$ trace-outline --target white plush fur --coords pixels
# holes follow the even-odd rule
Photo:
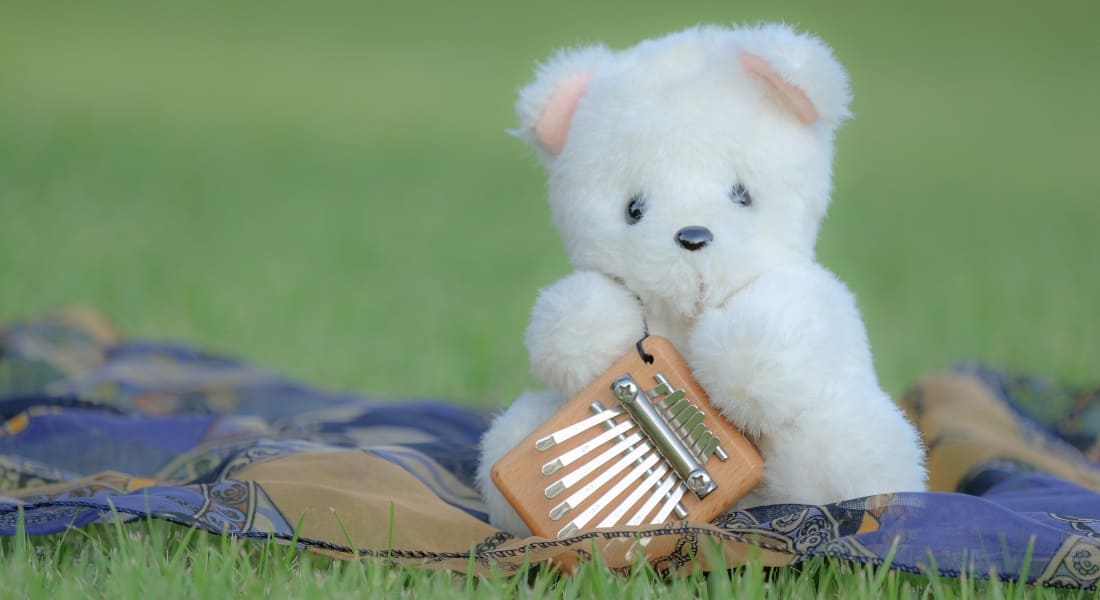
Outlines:
[[[488,478],[491,466],[571,396],[631,348],[644,330],[667,337],[681,350],[716,407],[757,442],[765,459],[764,481],[738,507],[785,502],[825,503],[877,493],[924,490],[923,452],[917,434],[877,382],[867,338],[854,298],[840,281],[814,261],[817,232],[830,200],[833,133],[848,113],[849,90],[845,72],[824,43],[780,24],[754,27],[699,27],[645,42],[615,55],[599,46],[562,53],[540,68],[536,80],[520,93],[518,134],[535,145],[548,172],[551,212],[576,271],[541,292],[526,337],[533,375],[552,391],[526,394],[495,420],[484,438],[479,482],[494,524],[518,534],[529,533]],[[533,131],[556,84],[579,73],[592,76],[577,103],[560,154],[541,147]],[[806,126],[765,80],[747,73],[739,58],[746,52],[764,59],[784,82],[798,88],[812,102],[819,119]],[[676,243],[676,232],[686,226],[704,226],[714,233],[713,242],[695,252]],[[641,221],[628,225],[624,211],[635,194],[645,195],[647,208]],[[751,192],[752,204],[744,207],[729,197],[735,183]]]

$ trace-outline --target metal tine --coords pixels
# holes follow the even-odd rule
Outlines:
[[[685,434],[690,431],[698,425],[701,424],[705,416],[704,413],[696,408],[696,412],[687,421],[683,422],[680,428]]]
[[[681,518],[686,518],[688,514],[687,510],[683,505],[678,503],[674,509],[677,515]],[[589,406],[590,411],[597,413],[603,410],[603,406],[599,402],[594,402]],[[603,423],[605,428],[611,428],[613,421],[607,421]],[[646,473],[651,476],[652,472],[651,471]],[[622,435],[617,439],[622,440]]]
[[[551,520],[558,520],[572,509],[577,507],[610,480],[652,449],[647,447],[639,447],[622,458],[606,470],[602,472],[591,481],[580,488],[551,510],[550,514]]]
[[[612,427],[580,445],[562,454],[553,460],[544,464],[541,470],[543,474],[548,476],[552,475],[564,467],[580,459],[609,441],[637,426],[632,422],[627,420]]]
[[[683,429],[683,422],[692,416],[691,409],[702,412],[688,399],[683,389],[676,389],[663,400],[664,404],[662,414],[667,420],[670,426],[678,433],[686,433]],[[703,444],[699,444],[702,459],[708,459],[712,455],[716,455],[722,462],[729,459],[728,453],[722,448],[718,439],[712,435],[713,439]],[[676,512],[682,518],[687,515]],[[657,374],[663,379],[663,375]]]
[[[681,420],[688,416],[693,407],[689,403],[685,406],[680,408],[678,412],[674,414],[669,414],[663,415],[673,431],[682,438],[684,434],[681,424]]]
[[[672,497],[668,499],[658,512],[651,522],[653,524],[663,523],[672,511],[675,505],[684,495],[687,491],[686,486],[681,483],[672,493]]]
[[[656,489],[659,485],[661,479],[670,469],[662,463],[649,472],[648,477],[633,491],[610,513],[599,523],[597,527],[608,527],[617,525],[630,509],[647,493],[656,493]],[[680,518],[686,518],[687,514],[685,509]]]
[[[562,539],[575,533],[580,529],[576,525],[571,522],[565,527],[560,530],[557,535],[558,539]]]
[[[666,409],[682,401],[686,401],[686,395],[685,391],[681,389],[677,389],[662,400]]]
[[[640,428],[660,451],[679,478],[686,478],[691,474],[693,484],[691,488],[700,499],[716,489],[716,485],[705,473],[705,469],[677,433],[673,430],[659,410],[639,389],[636,383],[630,375],[622,375],[610,385],[615,396],[624,406],[632,419],[638,422]],[[695,479],[697,471],[703,472]]]
[[[721,461],[726,461],[729,457],[728,453],[721,447],[721,442],[705,424],[701,422],[695,425],[690,432],[684,432],[683,427],[677,426],[677,433],[686,435],[687,442],[690,442],[690,448],[698,453],[698,457],[704,464],[713,455],[717,456]],[[699,414],[704,415],[704,413],[700,412]]]
[[[705,437],[711,435],[711,432],[706,423],[700,422],[689,432],[689,439],[696,442]]]
[[[717,450],[721,450],[720,446],[720,442],[717,437],[712,435],[711,437],[702,448],[702,455],[704,459],[708,459],[711,455],[715,454]],[[719,459],[724,461],[728,459],[728,454],[723,457],[724,451],[718,455]]]
[[[687,403],[672,420],[672,427],[681,438],[687,435],[687,430],[683,428],[685,423],[698,413],[698,408],[693,404]]]
[[[677,412],[668,416],[668,422],[673,431],[686,443],[691,443],[687,438],[688,431],[685,428],[685,423],[689,422],[693,418],[700,412],[695,405],[685,399],[682,403],[678,403]]]
[[[709,456],[704,453],[706,446],[715,437],[709,429],[703,427],[703,430],[696,436],[692,440],[692,448],[704,464]]]
[[[554,498],[583,479],[588,475],[611,460],[627,451],[648,450],[653,448],[647,443],[642,443],[643,435],[639,432],[630,435],[610,448],[606,450],[590,461],[583,464],[546,488],[544,492],[547,498]],[[638,443],[638,448],[632,449],[630,448]]]
[[[618,497],[630,486],[642,478],[645,472],[660,460],[660,455],[654,451],[625,476],[615,483],[610,489],[589,505],[567,525],[562,531],[570,530],[570,528],[579,529],[584,527]]]
[[[687,398],[682,398],[666,412],[671,424],[678,427],[680,423],[692,413],[689,412],[695,409],[694,405]]]
[[[549,435],[539,439],[534,446],[540,451],[545,451],[565,441],[592,427],[611,419],[623,413],[625,409],[621,406],[617,405],[615,407],[603,411],[593,416],[563,428]]]
[[[699,440],[703,437],[712,435],[705,423],[700,422],[694,426],[688,434],[688,440],[693,444],[697,445]]]
[[[674,388],[670,381],[660,371],[654,374],[654,380],[657,381],[657,386],[645,393],[651,400],[658,396],[667,395],[673,392]]]
[[[668,477],[661,483],[654,494],[643,503],[642,507],[627,521],[626,525],[630,526],[643,524],[646,518],[667,494],[672,490],[675,485],[679,484],[679,480],[674,473],[670,473]]]

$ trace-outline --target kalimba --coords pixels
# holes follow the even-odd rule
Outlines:
[[[672,344],[665,338],[650,335],[641,342],[493,466],[492,480],[536,536],[564,538],[583,529],[663,523],[675,519],[710,521],[758,484],[763,472],[763,461],[754,445],[710,405],[709,400]]]

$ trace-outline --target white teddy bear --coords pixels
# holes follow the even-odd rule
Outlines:
[[[715,407],[757,443],[765,462],[763,481],[736,508],[779,503],[821,504],[878,493],[925,490],[922,446],[915,430],[877,382],[867,337],[853,296],[835,276],[815,262],[814,242],[830,199],[834,131],[848,115],[850,95],[845,71],[822,41],[779,24],[750,27],[695,27],[615,53],[600,45],[564,51],[539,68],[536,79],[519,93],[520,136],[534,145],[548,172],[551,213],[576,271],[540,292],[525,339],[533,375],[552,391],[525,393],[494,421],[484,438],[478,482],[494,525],[520,535],[530,532],[490,480],[491,466],[649,332],[669,338],[687,360]]]

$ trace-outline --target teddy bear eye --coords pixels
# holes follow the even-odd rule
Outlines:
[[[730,196],[733,201],[743,206],[751,206],[753,202],[751,195],[747,189],[742,184],[738,183],[732,186],[730,190]]]
[[[646,207],[646,202],[643,194],[636,194],[630,198],[627,205],[625,214],[627,223],[631,225],[635,224],[643,218]]]

